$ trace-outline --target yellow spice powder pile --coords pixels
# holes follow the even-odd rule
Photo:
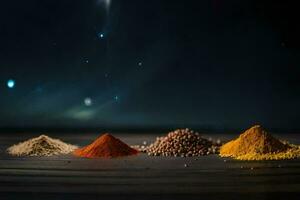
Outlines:
[[[260,126],[256,125],[247,130],[236,139],[229,142],[223,145],[220,149],[220,157],[231,157],[238,160],[279,160],[300,158],[300,146],[287,143],[288,142],[283,142],[275,138],[268,133]]]

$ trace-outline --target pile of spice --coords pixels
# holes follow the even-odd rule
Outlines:
[[[179,129],[172,132],[168,133],[168,135],[164,137],[158,137],[154,143],[144,149],[144,152],[147,152],[151,156],[169,156],[182,157],[201,156],[210,154],[214,154],[218,152],[219,145],[211,141],[201,137],[200,135],[192,130],[186,129]]]
[[[78,147],[76,146],[65,143],[60,140],[51,138],[45,135],[41,135],[41,136],[34,138],[28,140],[12,146],[7,149],[8,153],[14,156],[50,156],[62,154],[66,154],[70,153],[75,150]]]
[[[118,139],[109,134],[104,134],[93,142],[93,143],[87,146],[80,149],[78,149],[74,151],[74,155],[81,157],[92,158],[101,158],[99,157],[107,158],[111,158],[127,156],[139,154],[137,150],[130,147],[129,146]]]
[[[283,141],[278,140],[265,131],[261,126],[257,125],[247,130],[236,139],[229,142],[223,145],[220,150],[220,157],[231,157],[240,160],[273,160],[292,159],[300,157],[300,147],[296,145],[293,145]]]

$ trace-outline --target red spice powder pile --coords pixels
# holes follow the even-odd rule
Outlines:
[[[127,156],[134,155],[138,154],[138,151],[130,147],[129,146],[118,139],[109,134],[104,134],[96,140],[91,144],[85,147],[78,149],[74,151],[74,155],[79,157],[94,158],[101,158],[99,157],[107,158],[111,158]]]

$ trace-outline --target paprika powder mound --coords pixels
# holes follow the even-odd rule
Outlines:
[[[223,145],[220,149],[220,157],[232,157],[239,160],[274,160],[291,159],[300,157],[300,150],[299,146],[290,144],[286,142],[281,141],[275,138],[265,131],[260,125],[256,125],[247,130],[236,139],[229,142]]]
[[[138,154],[138,151],[130,147],[129,146],[118,139],[109,134],[104,134],[93,142],[93,143],[89,145],[79,149],[76,149],[73,153],[75,156],[89,158],[111,158],[127,156],[134,155]]]

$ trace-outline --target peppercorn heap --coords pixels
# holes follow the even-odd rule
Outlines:
[[[104,134],[96,140],[91,144],[87,146],[80,149],[78,149],[74,151],[74,155],[81,157],[92,158],[101,158],[99,157],[110,158],[120,157],[138,154],[138,151],[130,147],[129,146],[118,139],[109,134]]]
[[[14,156],[50,156],[62,154],[66,154],[71,153],[75,149],[78,147],[73,145],[65,143],[57,139],[54,139],[49,137],[45,135],[41,135],[41,136],[28,140],[12,146],[7,149],[8,153]]]
[[[188,129],[179,129],[169,133],[166,137],[158,137],[154,143],[147,147],[143,150],[149,154],[147,155],[156,156],[170,156],[181,157],[200,156],[217,153],[218,149],[218,144],[203,138],[199,135],[200,134]]]
[[[223,145],[220,150],[220,157],[231,157],[240,160],[272,160],[291,159],[300,157],[300,147],[295,145],[289,144],[286,142],[281,141],[273,137],[269,134],[268,134],[261,126],[257,125],[247,130],[236,139],[229,142]]]

